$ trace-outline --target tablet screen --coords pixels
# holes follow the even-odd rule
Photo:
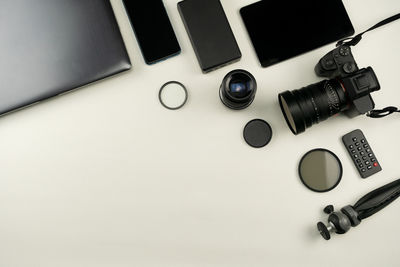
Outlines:
[[[347,13],[341,0],[306,0],[302,1],[274,0],[263,0],[242,8],[240,12],[260,62],[263,67],[269,66],[341,39],[354,34],[354,30]]]

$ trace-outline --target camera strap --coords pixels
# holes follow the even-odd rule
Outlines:
[[[371,118],[382,118],[392,114],[396,112],[400,113],[400,110],[397,108],[392,106],[379,110],[373,110],[367,113],[367,116]]]
[[[362,39],[362,35],[368,32],[385,25],[394,21],[398,19],[400,19],[400,13],[397,14],[392,16],[378,23],[365,31],[353,37],[343,39],[336,44],[336,46],[345,45],[350,46],[354,46],[358,44]]]
[[[400,19],[400,13],[397,14],[392,16],[388,18],[381,21],[365,31],[353,37],[343,39],[336,44],[336,46],[345,45],[350,46],[354,46],[358,44],[362,39],[362,36],[366,33],[380,27],[399,19]],[[400,110],[395,107],[391,106],[383,109],[375,110],[373,110],[367,113],[367,116],[371,118],[381,118],[385,117],[394,113],[400,113]]]

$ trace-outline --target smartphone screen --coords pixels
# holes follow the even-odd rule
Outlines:
[[[298,1],[280,0],[263,0],[242,8],[240,12],[259,59],[262,66],[266,67],[309,51],[351,35],[354,34],[354,29],[343,4],[341,0],[331,0],[327,1],[315,0]]]
[[[171,56],[178,54],[181,50],[162,0],[123,0],[127,12],[144,58],[147,64],[152,64],[165,59]]]

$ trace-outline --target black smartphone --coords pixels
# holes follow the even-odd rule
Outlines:
[[[147,64],[152,64],[178,54],[180,53],[181,49],[162,0],[123,0],[127,12],[144,58]]]
[[[241,58],[241,53],[223,8],[219,0],[185,0],[178,3],[178,8],[201,68],[203,72],[208,72],[238,60]]]
[[[312,50],[343,38],[354,34],[354,29],[349,17],[341,0],[331,0],[327,1],[315,0],[296,1],[282,0],[263,0],[242,8],[240,12],[262,67],[266,67]]]

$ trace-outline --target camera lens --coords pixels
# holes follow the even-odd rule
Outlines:
[[[235,70],[228,73],[223,80],[222,84],[220,88],[220,98],[224,105],[232,109],[237,109],[235,110],[243,109],[249,106],[253,101],[255,97],[257,86],[255,78],[248,72],[244,70]]]
[[[317,124],[342,111],[346,110],[348,107],[348,103],[345,91],[340,82],[334,79],[332,80],[325,80],[318,83],[307,86],[298,90],[289,91],[279,94],[279,101],[282,112],[291,131],[296,135],[303,132],[314,124]]]

